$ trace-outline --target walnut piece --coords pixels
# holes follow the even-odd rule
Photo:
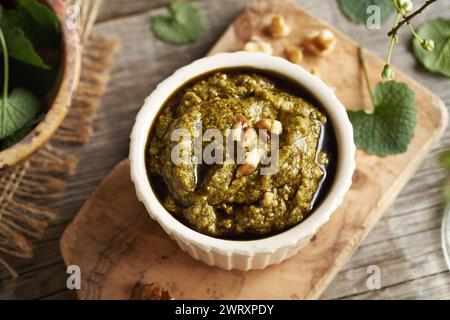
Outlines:
[[[337,40],[335,36],[331,31],[327,29],[315,31],[309,33],[306,37],[302,44],[303,47],[309,52],[317,55],[324,56],[329,55],[334,49],[337,43]]]
[[[277,38],[285,37],[288,36],[291,30],[290,26],[286,23],[285,19],[280,15],[274,15],[272,19],[270,24],[268,28],[268,30],[272,37]]]
[[[158,282],[154,282],[149,284],[145,284],[139,281],[134,288],[131,300],[174,300],[170,294],[168,290],[164,289]]]
[[[282,124],[280,121],[269,119],[262,119],[255,123],[255,126],[260,129],[265,129],[272,133],[273,134],[280,135],[282,132]]]
[[[253,166],[254,165],[246,164],[246,163],[239,166],[236,171],[236,178],[240,178],[241,177],[249,174],[255,171],[257,167]]]
[[[232,137],[233,141],[241,141],[245,133],[250,127],[250,125],[248,121],[245,117],[241,115],[237,115],[235,118],[235,122],[232,128]]]
[[[240,178],[241,177],[249,174],[255,171],[259,163],[264,155],[264,149],[258,147],[254,147],[251,151],[247,153],[244,164],[239,165],[236,171],[236,178]]]
[[[256,52],[260,52],[265,53],[270,55],[273,54],[273,49],[270,43],[264,41],[258,37],[254,36],[244,45],[243,51]]]
[[[299,64],[303,61],[303,51],[301,48],[294,46],[290,46],[285,49],[285,54],[288,60],[292,62],[292,63]]]

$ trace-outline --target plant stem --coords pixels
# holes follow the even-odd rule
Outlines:
[[[391,0],[392,4],[394,5],[397,12],[400,13],[401,10],[400,9],[398,6],[396,1],[395,0]]]
[[[427,7],[433,3],[437,1],[438,0],[427,0],[424,5],[421,6],[421,7],[411,14],[405,17],[404,18],[404,19],[388,33],[388,36],[392,36],[397,34],[398,29],[402,27],[405,23],[409,23],[411,19],[412,19],[419,14]]]
[[[408,26],[410,30],[413,35],[419,42],[420,43],[421,43],[423,39],[417,34],[411,24],[408,21]]]
[[[386,64],[388,64],[389,66],[390,62],[393,48],[395,44],[395,42],[396,34],[395,34],[391,36],[391,38],[388,49],[386,57]],[[398,12],[395,23],[394,24],[394,28],[397,27],[401,16],[400,12],[399,14]]]
[[[8,55],[6,42],[1,27],[0,29],[0,44],[2,48],[3,56],[4,70],[3,91],[3,106],[6,106],[8,98],[8,88],[9,70]]]
[[[363,50],[361,46],[359,46],[358,49],[358,55],[359,59],[363,72],[364,77],[368,92],[369,92],[370,96],[373,106],[375,106],[373,99],[372,89],[370,85],[370,82],[367,69],[363,55]]]

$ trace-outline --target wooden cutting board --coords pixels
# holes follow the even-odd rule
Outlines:
[[[397,80],[408,83],[415,91],[418,110],[418,124],[414,138],[405,154],[380,158],[357,151],[357,166],[352,187],[339,208],[328,223],[321,228],[311,242],[294,257],[280,264],[261,270],[247,272],[222,270],[196,261],[180,250],[177,246],[148,215],[135,196],[134,189],[129,177],[129,165],[127,161],[120,163],[104,180],[88,200],[64,234],[61,241],[62,254],[67,265],[80,265],[82,273],[82,289],[77,291],[80,299],[129,299],[136,282],[158,282],[172,293],[175,299],[315,299],[319,296],[386,210],[439,138],[447,124],[447,112],[441,100],[425,88],[398,72]],[[276,55],[282,55],[285,46],[299,44],[308,32],[326,27],[332,30],[338,37],[338,44],[331,56],[323,58],[306,56],[303,64],[306,69],[314,68],[328,85],[334,88],[342,103],[351,109],[369,106],[369,98],[365,89],[357,56],[358,46],[349,38],[292,3],[284,1],[272,0],[251,5],[233,23],[209,53],[239,50],[253,34],[271,41]],[[271,40],[265,33],[265,26],[273,13],[282,14],[293,29],[289,38]],[[366,51],[365,56],[373,84],[377,81],[384,62]]]

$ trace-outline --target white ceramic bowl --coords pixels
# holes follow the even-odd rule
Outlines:
[[[159,84],[153,92],[146,100],[137,117],[131,136],[130,154],[131,174],[139,200],[144,204],[151,217],[159,223],[168,235],[176,241],[181,248],[193,257],[206,263],[226,269],[237,269],[241,270],[260,269],[272,264],[278,263],[296,254],[298,250],[307,244],[318,228],[328,221],[331,215],[340,204],[351,183],[355,165],[355,147],[353,139],[353,131],[345,110],[331,89],[318,78],[312,75],[299,66],[291,63],[284,59],[260,53],[236,52],[234,53],[223,53],[200,59],[178,70],[171,76]],[[276,72],[289,78],[298,83],[316,97],[325,109],[334,127],[338,151],[338,160],[335,177],[332,186],[320,204],[307,219],[296,226],[279,234],[258,240],[241,241],[217,239],[197,232],[177,220],[161,205],[152,189],[147,177],[145,160],[146,144],[152,124],[160,109],[171,94],[191,79],[214,70],[234,67],[249,67]]]

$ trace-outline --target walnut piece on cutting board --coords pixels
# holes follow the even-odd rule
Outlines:
[[[149,284],[141,283],[143,282],[138,282],[134,288],[131,300],[174,300],[170,294],[168,290],[164,289],[158,282],[154,282]]]
[[[321,56],[325,56],[330,54],[334,49],[337,43],[337,40],[334,34],[330,30],[326,29],[321,29],[323,30],[318,30],[308,33],[302,44],[302,46],[309,52]]]
[[[243,49],[244,51],[255,52],[260,52],[265,53],[270,55],[273,54],[273,49],[270,43],[263,41],[261,38],[254,36],[244,45]]]
[[[301,64],[301,63],[303,60],[303,52],[302,48],[295,46],[290,46],[285,49],[285,54],[287,59],[291,62],[297,64]]]
[[[273,15],[271,22],[268,27],[268,30],[270,34],[273,38],[279,38],[288,36],[291,30],[290,26],[287,24],[283,16],[279,15],[275,15],[274,17]]]

